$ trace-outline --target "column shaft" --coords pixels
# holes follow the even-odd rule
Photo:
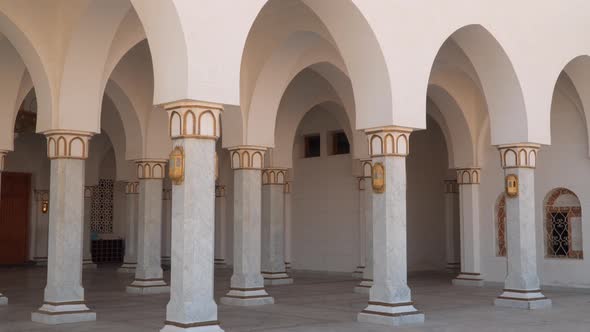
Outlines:
[[[90,186],[86,186],[84,190],[84,222],[83,245],[83,269],[90,269],[98,267],[92,260],[91,247],[91,209],[92,197],[95,187]]]
[[[447,270],[451,271],[455,271],[460,268],[460,259],[457,257],[457,253],[455,249],[455,226],[457,219],[457,215],[455,209],[458,189],[456,181],[445,181],[445,192],[444,196],[445,212],[445,223],[446,245]]]
[[[125,215],[127,223],[127,230],[125,238],[125,251],[124,262],[118,271],[124,273],[134,273],[137,265],[137,252],[138,246],[137,242],[138,232],[138,198],[139,182],[126,182],[125,209]]]
[[[3,151],[0,151],[0,202],[1,200],[2,176],[2,172],[4,169],[5,159],[7,152]],[[5,296],[0,292],[0,305],[7,305],[8,303],[8,298]]]
[[[364,189],[361,193],[363,202],[364,222],[365,230],[364,228],[365,262],[361,282],[354,289],[355,293],[368,294],[374,282],[374,241],[373,230],[374,226],[373,217],[373,192],[371,189],[371,172],[372,163],[371,159],[361,160],[361,168],[363,173],[364,183]]]
[[[163,266],[171,266],[171,252],[172,246],[171,242],[172,212],[171,189],[163,189],[162,226],[162,245],[161,262]]]
[[[358,228],[359,258],[358,264],[355,271],[353,273],[353,277],[362,277],[365,268],[366,260],[366,228],[365,205],[365,197],[364,193],[365,189],[365,181],[364,177],[358,177],[357,181],[358,189],[358,205],[359,209]]]
[[[284,196],[284,210],[285,230],[284,228],[285,247],[284,251],[285,255],[285,266],[286,270],[291,270],[292,256],[292,214],[291,210],[292,204],[292,196],[291,192],[292,182],[287,181],[284,187],[285,198]]]
[[[225,186],[221,185],[216,186],[215,211],[215,233],[216,237],[215,242],[215,265],[222,267],[226,266],[226,257],[227,237],[226,233],[227,233],[226,213],[226,209]]]

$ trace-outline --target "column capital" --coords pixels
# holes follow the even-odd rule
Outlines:
[[[266,149],[265,147],[255,146],[238,146],[234,147],[228,148],[231,158],[231,165],[232,169],[236,170],[243,169],[249,169],[262,170],[264,163],[264,156]]]
[[[47,139],[47,151],[49,159],[79,159],[84,160],[88,158],[89,140],[92,137],[93,133],[80,131],[64,130],[52,130],[44,132]]]
[[[6,156],[10,151],[6,150],[0,150],[0,172],[4,170],[5,166],[5,162]]]
[[[163,106],[167,112],[169,119],[169,134],[172,139],[188,138],[209,139],[217,140],[221,134],[220,115],[224,107],[219,104],[187,100],[169,103]]]
[[[372,159],[368,158],[366,159],[361,159],[359,160],[361,168],[361,178],[371,178],[372,176]]]
[[[364,191],[365,189],[365,185],[366,181],[364,180],[368,177],[362,176],[358,176],[360,177],[357,177],[358,190],[360,191]]]
[[[84,198],[91,198],[96,187],[97,186],[85,186],[84,189]]]
[[[215,188],[215,196],[219,198],[220,197],[225,197],[225,185],[216,185]]]
[[[462,185],[479,184],[480,182],[480,175],[481,169],[476,167],[469,167],[467,168],[458,168],[456,169],[457,175],[457,179],[456,181],[458,185]]]
[[[392,156],[397,156],[406,157],[409,153],[409,137],[413,130],[413,129],[394,126],[387,127],[383,127],[365,130],[369,143],[369,154],[371,157]]]
[[[287,173],[288,169],[286,168],[266,168],[262,170],[262,185],[285,185],[287,177]]]
[[[165,179],[165,167],[168,160],[160,159],[139,159],[135,161],[136,165],[137,177],[139,180],[152,179]]]
[[[34,192],[35,200],[39,202],[44,201],[49,201],[49,190],[39,190],[35,189]]]
[[[172,189],[163,188],[162,193],[162,199],[165,201],[171,201],[172,199]]]
[[[458,193],[458,184],[457,180],[444,180],[444,189],[446,194],[454,194]]]
[[[283,192],[286,194],[290,194],[292,190],[292,181],[286,181],[284,187]]]
[[[502,168],[506,169],[515,168],[536,168],[536,159],[541,145],[529,143],[521,143],[517,144],[498,145],[498,149],[500,153],[501,163]]]
[[[125,183],[125,193],[128,194],[138,194],[139,192],[139,182],[134,181],[130,181]]]

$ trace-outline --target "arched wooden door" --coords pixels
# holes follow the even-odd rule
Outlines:
[[[2,172],[1,187],[0,210],[0,264],[21,264],[27,262],[27,231],[29,219],[29,211],[31,184],[31,175],[23,173]]]

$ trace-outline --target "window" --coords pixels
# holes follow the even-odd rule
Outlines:
[[[506,200],[503,192],[497,200],[496,209],[496,218],[495,222],[496,234],[496,244],[497,242],[496,251],[496,255],[499,257],[506,257],[507,250],[506,241],[507,241],[506,234]]]
[[[582,233],[582,216],[580,203],[578,197],[570,190],[563,188],[558,188],[551,191],[547,197],[545,204],[545,221],[546,257],[555,258],[562,258],[583,259]]]
[[[319,157],[321,154],[321,142],[320,135],[318,134],[314,134],[312,135],[308,135],[304,137],[305,145],[304,158],[308,158]]]
[[[350,146],[349,142],[345,133],[341,131],[337,131],[339,132],[333,132],[330,137],[332,142],[331,147],[332,147],[331,154],[332,155],[349,154],[350,152]]]

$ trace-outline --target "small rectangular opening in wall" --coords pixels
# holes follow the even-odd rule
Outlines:
[[[350,145],[347,137],[344,131],[340,131],[330,132],[331,148],[331,155],[335,155],[348,154],[350,153]]]
[[[304,158],[308,158],[319,157],[321,154],[321,142],[320,135],[318,134],[311,134],[313,135],[308,135],[304,136],[304,143],[305,147],[304,154]]]

